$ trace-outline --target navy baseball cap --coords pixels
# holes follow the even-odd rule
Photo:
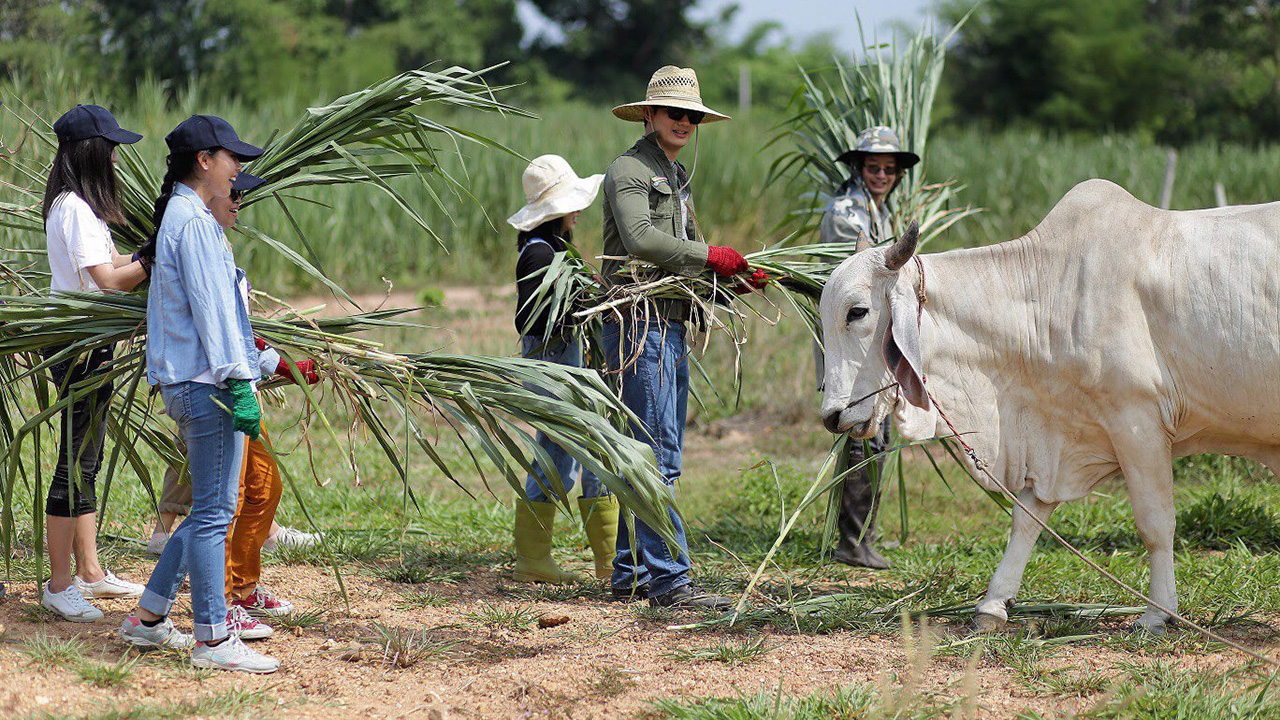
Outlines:
[[[60,142],[78,141],[95,137],[101,137],[118,144],[132,144],[142,139],[142,135],[123,129],[110,111],[100,106],[79,104],[62,115],[53,125],[56,136]]]
[[[194,115],[178,125],[166,136],[165,140],[171,152],[194,152],[216,148],[223,148],[244,159],[254,159],[265,153],[263,149],[240,140],[237,134],[230,124],[221,118],[210,115]]]
[[[265,184],[265,180],[249,173],[241,171],[233,182],[231,189],[242,193],[250,191]]]

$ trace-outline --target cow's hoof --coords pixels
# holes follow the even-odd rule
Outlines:
[[[980,612],[976,613],[971,624],[971,629],[974,634],[988,634],[998,632],[1004,629],[1007,622],[1007,618],[1002,618],[992,614]]]
[[[1133,623],[1131,630],[1134,634],[1153,637],[1160,637],[1165,636],[1168,632],[1167,623],[1160,621],[1144,621],[1144,619],[1139,619]]]

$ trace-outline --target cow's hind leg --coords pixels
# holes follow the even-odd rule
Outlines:
[[[1172,457],[1167,444],[1152,440],[1148,435],[1148,443],[1134,442],[1135,447],[1122,448],[1120,443],[1116,444],[1118,459],[1127,484],[1137,529],[1149,553],[1150,583],[1148,597],[1157,604],[1174,612],[1178,611],[1174,567],[1173,545],[1176,519],[1173,497]],[[1170,615],[1152,605],[1148,605],[1148,609],[1136,622],[1136,627],[1158,634],[1163,633]]]
[[[1005,553],[989,584],[985,597],[978,605],[974,624],[977,631],[988,631],[1000,628],[1007,620],[1007,607],[1012,601],[1020,585],[1025,568],[1042,527],[1020,506],[1015,506],[1012,512],[1012,527]],[[1042,502],[1036,498],[1032,489],[1027,487],[1018,494],[1019,500],[1038,517],[1046,522],[1058,504]]]

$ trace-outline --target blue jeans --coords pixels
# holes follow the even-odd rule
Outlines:
[[[640,425],[632,425],[632,435],[653,447],[660,473],[674,495],[674,482],[680,478],[689,386],[686,332],[684,323],[654,317],[646,323],[609,323],[604,326],[603,347],[610,369],[616,372],[623,362],[636,357],[634,364],[620,375],[623,402],[640,419]],[[684,527],[679,515],[670,511],[680,552],[673,556],[662,536],[642,522],[635,520],[636,546],[633,554],[627,525],[632,519],[624,513],[619,522],[612,585],[620,589],[649,583],[649,597],[661,595],[688,584],[690,564]]]
[[[571,492],[580,469],[582,473],[582,498],[593,498],[601,495],[601,483],[594,473],[580,465],[576,460],[542,432],[537,432],[537,442],[550,458],[560,479],[564,498]],[[522,338],[522,357],[576,367],[582,367],[582,349],[577,342],[569,343],[561,338],[553,338],[544,346],[542,337],[527,335]],[[536,502],[550,502],[548,492],[560,494],[540,464],[535,460],[532,473],[526,478],[525,489],[530,500]],[[526,389],[545,395],[550,395],[544,389],[527,383]]]
[[[167,412],[176,422],[188,450],[193,501],[191,513],[172,535],[156,565],[139,602],[140,607],[158,615],[168,615],[184,577],[189,570],[195,638],[202,641],[217,640],[227,636],[225,595],[225,541],[237,504],[245,441],[244,434],[233,431],[230,392],[205,383],[185,382],[160,387]]]

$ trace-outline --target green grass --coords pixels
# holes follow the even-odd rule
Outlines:
[[[425,608],[435,608],[444,607],[450,604],[450,600],[446,597],[430,591],[412,591],[402,596],[395,606],[397,609],[406,611]]]
[[[561,602],[580,599],[603,600],[608,598],[607,590],[601,583],[590,579],[584,579],[577,582],[561,585],[541,583],[506,585],[499,585],[496,589],[497,593],[505,596],[532,601]]]
[[[1179,667],[1175,659],[1147,664],[1125,663],[1125,679],[1113,698],[1101,703],[1078,716],[1090,720],[1263,720],[1280,716],[1280,690],[1269,683],[1266,673],[1258,671],[1220,674],[1202,671],[1190,671]]]
[[[323,626],[328,610],[322,607],[308,610],[295,610],[289,613],[269,618],[269,625],[278,630],[287,630],[304,629],[312,627]]]
[[[522,631],[526,630],[541,617],[542,613],[535,610],[532,606],[506,607],[496,605],[485,602],[480,604],[478,609],[463,616],[470,622],[493,630],[499,630]]]
[[[438,640],[433,637],[436,628],[403,628],[374,623],[372,627],[373,634],[365,639],[365,643],[374,647],[380,655],[381,662],[385,665],[396,668],[408,668],[426,659],[433,658],[444,658],[453,655],[455,646],[461,643],[455,640]]]
[[[84,714],[62,714],[46,712],[30,716],[31,720],[184,720],[188,718],[216,718],[223,720],[263,717],[265,712],[279,705],[263,690],[233,689],[203,695],[197,699],[163,703],[143,703],[120,708]]]
[[[139,662],[137,657],[130,658],[126,656],[111,664],[89,661],[83,661],[76,668],[76,672],[82,681],[99,688],[114,688],[126,685],[132,676],[134,667]]]
[[[682,648],[674,651],[670,654],[673,659],[686,662],[714,662],[732,666],[736,666],[756,661],[777,647],[766,636],[752,638],[725,638],[709,646],[687,649]]]
[[[43,633],[30,636],[22,641],[19,649],[33,664],[49,666],[71,667],[81,662],[84,656],[89,650],[88,645],[77,635],[70,638],[61,638]]]
[[[918,698],[896,698],[892,701],[884,699],[868,686],[852,686],[847,688],[824,691],[798,696],[786,694],[780,690],[730,698],[710,698],[687,700],[663,700],[655,703],[655,716],[664,720],[857,720],[862,718],[889,717],[899,720],[921,720],[943,716],[947,706]]]

